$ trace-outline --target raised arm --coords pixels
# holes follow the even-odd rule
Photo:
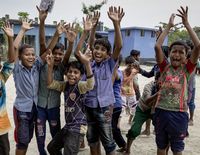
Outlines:
[[[47,85],[50,85],[53,81],[53,70],[54,62],[54,58],[52,54],[52,52],[50,52],[46,57],[46,61],[48,66],[47,81]]]
[[[92,17],[92,22],[94,26],[93,27],[90,32],[89,38],[88,41],[88,43],[91,51],[92,50],[93,52],[95,39],[96,28],[98,24],[100,16],[100,12],[96,11],[95,11]]]
[[[117,60],[121,51],[122,45],[122,38],[121,34],[120,25],[121,20],[123,17],[125,13],[124,13],[122,8],[118,7],[118,8],[112,6],[109,8],[108,15],[109,17],[112,21],[114,26],[115,34],[114,44],[114,48],[112,56],[114,60]]]
[[[52,51],[58,41],[58,40],[60,36],[65,30],[65,26],[68,27],[69,26],[67,23],[67,26],[63,24],[59,23],[56,28],[56,30],[52,39],[50,43],[47,48],[48,49],[50,49]]]
[[[182,18],[182,22],[185,27],[187,30],[193,42],[194,46],[194,48],[191,55],[190,59],[193,64],[196,64],[197,63],[200,52],[200,42],[197,35],[196,34],[190,25],[188,19],[188,7],[187,7],[184,9],[181,5],[180,9],[178,9],[179,14],[176,15]]]
[[[71,26],[69,24],[69,28],[65,30],[66,37],[68,41],[68,47],[66,51],[65,55],[63,59],[63,63],[65,66],[68,62],[73,49],[74,42],[77,36],[78,30],[77,31],[77,27],[74,22]]]
[[[89,32],[92,28],[93,27],[91,19],[88,15],[86,18],[83,18],[83,25],[84,29],[77,45],[77,46],[75,50],[75,56],[79,56],[77,55],[81,49],[86,38]]]
[[[171,28],[174,26],[174,22],[175,14],[172,14],[167,25],[167,26],[163,32],[162,30],[162,32],[158,38],[156,44],[155,44],[156,60],[158,64],[162,63],[164,59],[164,55],[162,51],[162,45]]]
[[[39,10],[41,9],[37,6],[36,5],[37,11],[38,9],[40,23],[39,26],[39,37],[40,51],[40,55],[42,55],[46,50],[46,46],[45,31],[45,20],[48,14],[48,12],[43,10]]]
[[[2,28],[8,38],[8,52],[7,59],[8,57],[8,62],[11,63],[15,61],[15,56],[14,47],[13,38],[14,36],[13,27],[11,27],[9,22],[8,22],[4,23],[4,24],[3,28]]]
[[[15,61],[18,57],[18,49],[23,37],[25,34],[25,32],[33,28],[32,26],[31,28],[32,21],[29,21],[28,23],[27,19],[22,21],[22,25],[20,30],[17,36],[14,41],[15,56]]]

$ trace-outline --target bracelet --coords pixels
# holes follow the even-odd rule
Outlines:
[[[88,76],[87,75],[87,79],[91,78],[95,75],[92,74]]]

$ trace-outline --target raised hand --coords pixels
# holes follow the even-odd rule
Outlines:
[[[28,21],[28,19],[23,19],[22,22],[22,29],[26,31],[27,31],[34,28],[35,27],[31,27],[31,25],[33,21],[31,20]]]
[[[54,63],[54,57],[51,50],[49,48],[49,53],[46,57],[46,61],[48,65],[48,67],[53,67]]]
[[[14,37],[13,26],[11,26],[9,22],[5,22],[2,28],[2,29],[8,37]]]
[[[188,7],[186,6],[185,10],[181,5],[180,9],[178,9],[179,14],[175,14],[178,16],[182,18],[182,23],[185,25],[189,24],[188,23]]]
[[[83,23],[84,31],[89,31],[93,28],[94,24],[93,26],[94,23],[92,23],[92,16],[91,15],[87,15],[86,18],[83,18]]]
[[[77,25],[74,23],[71,24],[73,25],[68,24],[65,26],[65,30],[66,38],[67,38],[69,42],[74,42],[75,38],[76,39],[78,32]]]
[[[77,51],[76,55],[81,62],[81,63],[85,64],[85,65],[90,63],[90,59],[92,59],[85,53],[84,55],[81,51]]]
[[[176,15],[173,13],[170,17],[168,24],[171,28],[172,27],[174,26],[174,20]]]
[[[45,21],[46,18],[48,14],[47,10],[39,10],[41,9],[37,6],[35,7],[37,8],[39,15],[39,20],[41,21]]]
[[[91,20],[92,24],[96,27],[99,21],[100,16],[100,12],[99,11],[95,11],[91,18]]]
[[[117,7],[119,8],[115,7],[111,6],[110,8],[109,6],[109,11],[107,12],[110,19],[114,22],[119,22],[120,24],[121,20],[125,14],[123,10],[123,8]]]
[[[64,24],[66,23],[59,23],[56,28],[56,33],[59,35],[61,35],[65,30]]]

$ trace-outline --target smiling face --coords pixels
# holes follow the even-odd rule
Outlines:
[[[184,46],[182,45],[173,45],[172,47],[169,55],[170,59],[171,65],[176,68],[180,66],[185,62],[186,58],[186,50]]]
[[[36,58],[34,48],[25,48],[21,54],[20,55],[20,60],[22,61],[22,65],[29,69],[33,66],[34,63]]]
[[[53,52],[54,60],[54,64],[55,66],[59,65],[62,61],[64,56],[64,52],[60,49],[55,49]]]
[[[77,83],[78,83],[78,82],[81,78],[81,74],[80,70],[74,67],[70,66],[67,72],[67,77],[69,84],[69,85],[73,85]]]
[[[108,52],[106,47],[100,44],[96,44],[93,51],[93,55],[94,59],[96,62],[96,63],[100,63],[108,57]]]

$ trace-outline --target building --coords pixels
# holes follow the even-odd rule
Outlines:
[[[121,29],[123,42],[122,52],[123,57],[130,55],[130,51],[133,49],[139,50],[141,53],[141,58],[149,59],[154,58],[155,58],[154,46],[155,46],[156,39],[156,35],[155,33],[156,29],[147,28],[141,27],[126,27],[128,28],[123,28]],[[112,45],[113,45],[114,39],[114,30],[109,30],[108,34],[108,38]],[[164,42],[164,45],[167,45],[168,39],[167,37]]]

